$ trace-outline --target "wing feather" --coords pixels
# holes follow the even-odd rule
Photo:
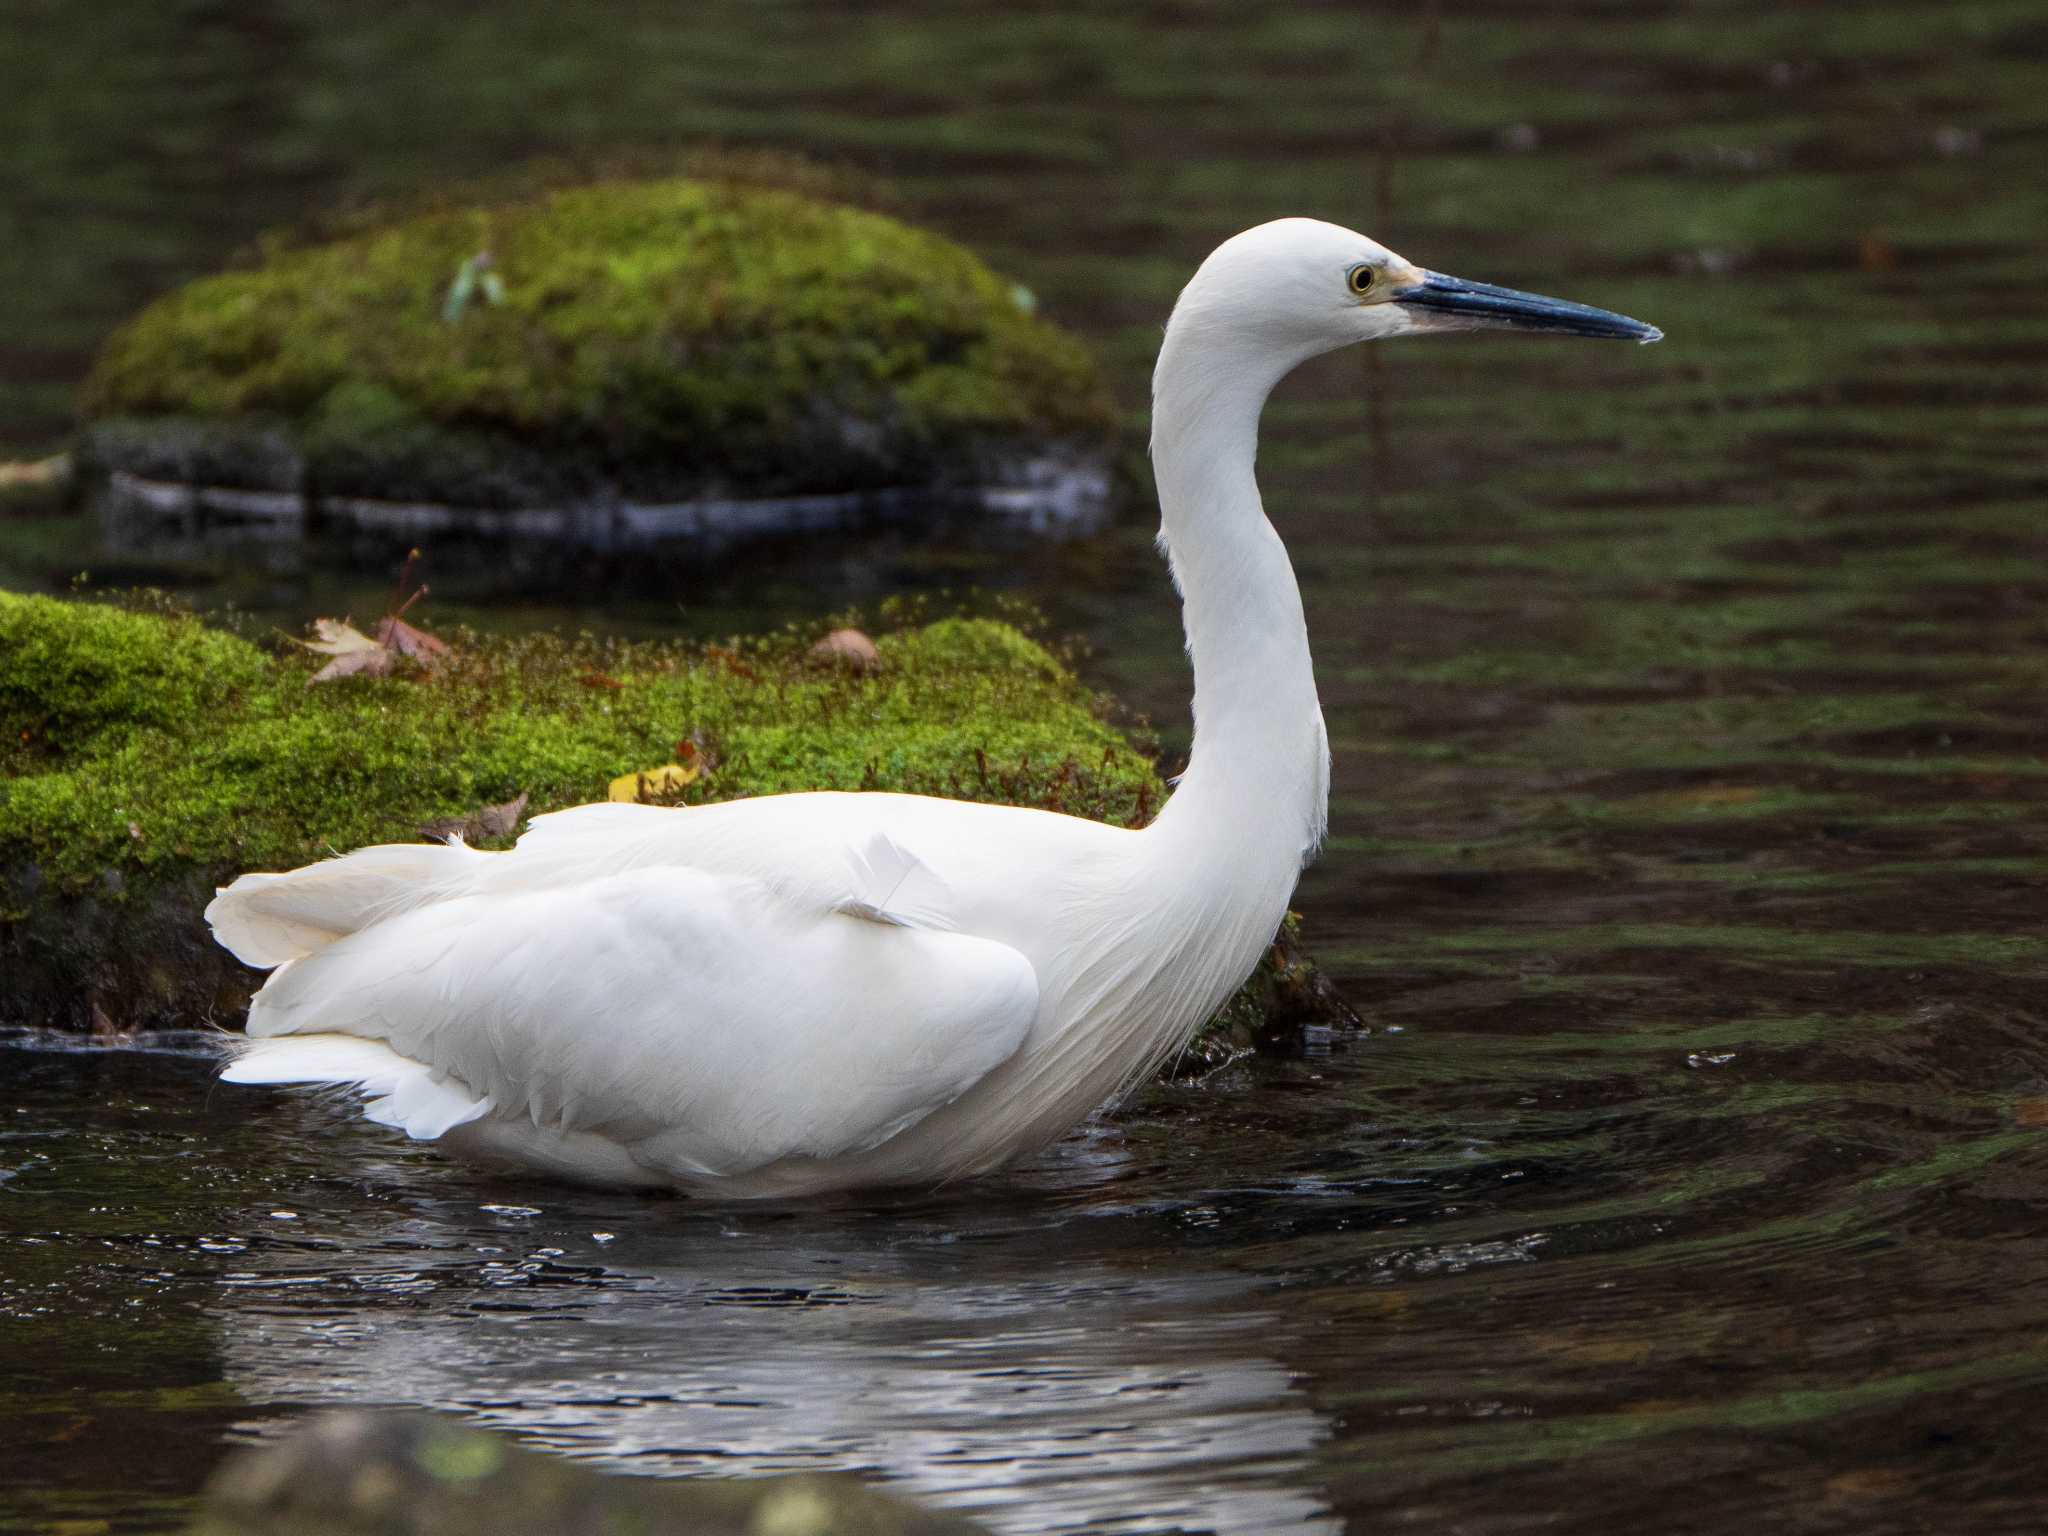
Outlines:
[[[946,931],[956,927],[951,917],[952,895],[944,882],[928,865],[884,831],[876,830],[864,843],[847,846],[849,891],[836,906],[837,911],[873,922]]]
[[[1038,978],[1022,953],[995,941],[942,930],[944,885],[912,855],[879,834],[852,860],[842,901],[807,906],[765,881],[673,866],[640,868],[555,887],[480,892],[401,912],[295,960],[272,977],[251,1008],[252,1037],[334,1032],[377,1040],[492,1105],[491,1116],[523,1118],[550,1132],[596,1134],[626,1145],[638,1162],[686,1178],[742,1173],[788,1157],[833,1158],[875,1147],[960,1095],[1020,1048],[1038,1011]]]

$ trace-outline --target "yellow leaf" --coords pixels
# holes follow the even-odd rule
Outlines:
[[[694,762],[689,764],[671,763],[624,775],[610,781],[607,798],[612,801],[649,803],[662,796],[671,795],[692,783],[700,776],[700,767]]]

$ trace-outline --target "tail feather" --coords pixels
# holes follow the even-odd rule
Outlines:
[[[428,1066],[396,1052],[383,1042],[342,1034],[330,1033],[271,1037],[238,1043],[235,1058],[221,1074],[223,1081],[245,1084],[320,1084],[355,1088],[370,1098],[363,1111],[367,1119],[401,1130],[415,1140],[436,1140],[448,1130],[487,1114],[493,1106],[490,1097],[479,1097],[453,1078],[437,1076]]]
[[[487,857],[456,842],[445,844],[383,844],[282,874],[245,874],[219,891],[205,913],[217,940],[248,965],[264,970],[299,958],[395,913],[442,897],[467,874],[473,860]]]

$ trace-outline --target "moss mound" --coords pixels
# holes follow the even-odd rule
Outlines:
[[[658,796],[675,805],[812,788],[893,790],[1036,806],[1128,826],[1148,821],[1164,792],[1151,760],[1102,719],[1097,701],[1055,657],[1012,625],[988,619],[952,618],[879,635],[871,669],[812,653],[813,634],[796,630],[723,646],[455,634],[453,654],[431,667],[400,661],[390,674],[308,683],[325,659],[289,646],[274,654],[185,616],[0,592],[0,975],[0,1024],[121,1029],[236,1014],[256,979],[211,942],[200,912],[216,886],[244,870],[295,867],[339,851],[457,828],[479,846],[507,846],[524,815],[605,798],[610,780],[670,765],[696,774]],[[1290,922],[1259,972],[1173,1070],[1198,1073],[1253,1047],[1291,1043],[1309,1026],[1356,1021],[1300,949]]]
[[[190,622],[165,622],[106,607],[0,594],[0,763],[15,755],[17,766],[90,754],[101,747],[106,731],[188,731],[266,675],[263,655],[241,640]]]
[[[209,943],[199,912],[214,885],[243,870],[290,867],[372,842],[418,839],[421,830],[526,796],[527,814],[603,798],[613,777],[680,761],[702,771],[666,796],[678,804],[807,788],[889,789],[1029,804],[1126,824],[1146,820],[1162,794],[1152,762],[1098,716],[1095,700],[1056,659],[1013,627],[987,619],[952,619],[880,635],[872,672],[811,656],[809,634],[793,631],[724,647],[454,635],[455,655],[431,670],[404,662],[392,675],[307,684],[323,659],[290,647],[275,655],[189,618],[0,592],[0,923],[0,1023],[137,1025],[234,1007],[249,979]]]
[[[1104,381],[1079,343],[1029,313],[1017,290],[958,245],[885,216],[785,191],[690,178],[585,186],[492,207],[437,212],[314,247],[274,250],[259,267],[198,279],[147,309],[109,340],[81,396],[97,461],[155,476],[224,486],[516,507],[609,497],[662,501],[716,494],[768,495],[1004,481],[1032,457],[1106,441],[1113,419]]]
[[[1049,654],[1015,629],[988,619],[952,619],[878,638],[879,666],[864,673],[813,658],[796,631],[728,647],[616,643],[544,635],[507,640],[457,635],[454,657],[438,667],[307,685],[322,658],[295,652],[276,657],[194,620],[0,592],[0,718],[8,730],[0,792],[0,864],[34,863],[44,888],[77,893],[158,871],[288,867],[371,842],[416,839],[419,827],[527,795],[530,813],[602,798],[614,776],[683,760],[712,767],[672,796],[680,804],[808,788],[879,788],[1032,804],[1123,823],[1147,814],[1161,793],[1152,764],[1093,712],[1091,696]]]

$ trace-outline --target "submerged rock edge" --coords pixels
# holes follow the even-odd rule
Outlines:
[[[924,1508],[900,1496],[877,1492],[849,1473],[802,1473],[760,1478],[659,1479],[612,1474],[521,1447],[510,1438],[426,1411],[349,1409],[315,1414],[277,1442],[233,1451],[209,1480],[188,1536],[534,1536],[613,1536],[624,1531],[685,1531],[713,1536],[975,1536],[987,1528],[963,1517]]]

